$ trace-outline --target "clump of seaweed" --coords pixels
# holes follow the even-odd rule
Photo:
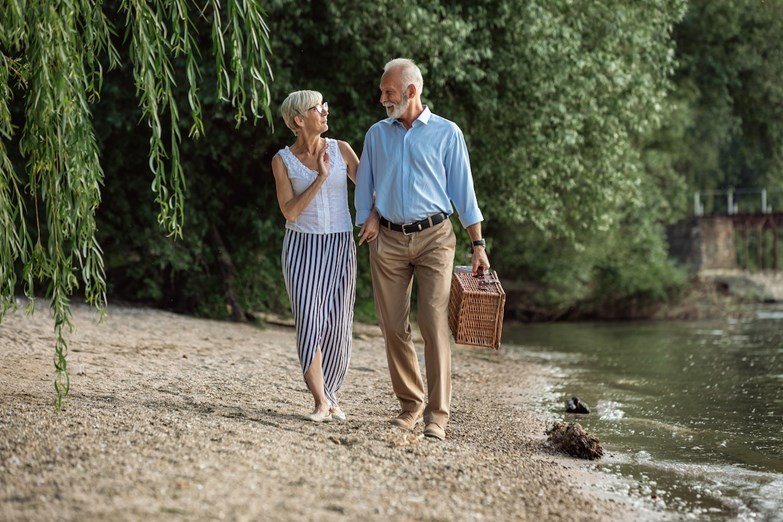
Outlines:
[[[579,423],[569,422],[555,422],[546,432],[548,439],[554,447],[559,449],[571,456],[578,458],[593,460],[598,459],[603,456],[604,452],[599,440],[596,436],[592,435],[583,429]]]

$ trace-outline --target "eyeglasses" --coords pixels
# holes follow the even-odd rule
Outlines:
[[[309,108],[308,110],[316,110],[319,114],[323,114],[324,112],[328,112],[329,108],[327,102],[323,102]]]

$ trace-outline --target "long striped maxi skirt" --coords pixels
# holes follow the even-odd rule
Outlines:
[[[282,255],[283,273],[295,324],[298,353],[303,375],[308,371],[318,348],[321,348],[325,395],[331,407],[337,405],[336,394],[344,381],[352,351],[352,327],[354,311],[356,275],[356,248],[352,232],[325,234],[310,234],[289,230],[285,233]]]

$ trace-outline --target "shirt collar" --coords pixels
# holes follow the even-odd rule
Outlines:
[[[423,111],[415,121],[414,119],[414,124],[419,121],[423,124],[427,124],[431,118],[432,114],[427,105],[424,105]],[[397,123],[399,124],[398,120],[394,118],[387,118],[382,121],[390,125]]]
[[[423,124],[427,124],[431,118],[432,114],[427,105],[424,105],[424,109],[417,119],[417,121],[421,121]]]

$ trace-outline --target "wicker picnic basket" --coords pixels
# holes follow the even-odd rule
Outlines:
[[[479,276],[472,276],[471,267],[457,266],[453,275],[449,304],[449,326],[456,343],[463,344],[488,347],[498,349],[500,344],[505,302],[505,293],[495,272],[489,272]]]

